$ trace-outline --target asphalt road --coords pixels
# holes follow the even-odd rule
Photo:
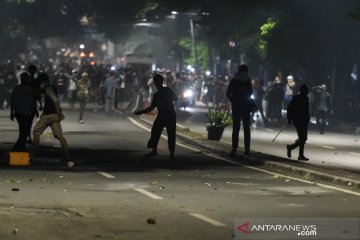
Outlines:
[[[305,147],[305,155],[311,160],[307,163],[323,166],[344,169],[354,171],[360,173],[360,135],[355,133],[337,133],[329,131],[322,135],[314,129],[309,131],[307,143]],[[297,138],[295,127],[287,125],[285,129],[273,143],[272,141],[278,132],[280,128],[264,127],[260,122],[259,124],[253,123],[251,131],[251,149],[255,151],[286,158],[286,144],[292,144]],[[200,107],[188,108],[184,111],[178,112],[178,123],[186,127],[190,128],[190,130],[202,133],[207,134],[206,127],[206,119],[207,108]],[[225,129],[222,140],[231,144],[232,125]],[[240,134],[240,140],[239,145],[243,147],[243,132],[241,127]],[[293,160],[297,159],[298,154],[298,150],[293,150]]]
[[[158,239],[233,239],[235,218],[243,217],[360,217],[359,193],[350,190],[323,184],[315,184],[289,176],[284,178],[274,173],[255,167],[245,166],[180,142],[177,144],[175,169],[169,164],[167,142],[162,138],[159,144],[159,155],[150,159],[143,159],[142,155],[147,153],[146,144],[149,137],[148,127],[136,121],[136,117],[123,114],[116,114],[107,118],[103,112],[88,111],[85,115],[85,124],[77,124],[77,112],[65,111],[66,118],[62,123],[65,136],[69,143],[71,153],[77,165],[70,169],[59,162],[61,155],[58,142],[52,138],[51,132],[47,132],[42,136],[39,158],[32,166],[17,168],[2,165],[0,169],[0,239]],[[16,124],[7,120],[7,112],[0,111],[1,148],[3,155],[16,139]]]

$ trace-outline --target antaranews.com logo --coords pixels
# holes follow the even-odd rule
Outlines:
[[[286,240],[332,240],[360,240],[360,218],[330,218],[332,217],[324,218],[294,218],[288,217],[280,218],[282,217],[274,218],[251,218],[245,217],[247,218],[236,218],[234,226],[234,238],[237,240]]]
[[[277,225],[271,224],[250,224],[250,222],[247,222],[237,227],[239,231],[245,234],[248,234],[258,232],[292,232],[299,236],[317,236],[316,225],[304,225],[296,224],[292,225],[276,224]]]

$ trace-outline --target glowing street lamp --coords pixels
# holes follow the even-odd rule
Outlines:
[[[84,44],[80,44],[79,48],[82,49],[86,48],[85,47],[85,45]]]

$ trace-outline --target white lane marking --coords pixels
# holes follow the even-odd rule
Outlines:
[[[265,129],[265,130],[270,132],[274,132],[274,130],[266,128]]]
[[[136,102],[134,108],[130,111],[133,112],[138,108],[138,107],[140,96],[141,95],[137,95]]]
[[[127,117],[128,119],[129,120],[134,124],[139,127],[149,132],[150,132],[152,131],[148,128],[144,126],[137,122],[134,118],[130,117]]]
[[[190,213],[188,214],[196,218],[205,222],[213,225],[219,227],[226,227],[226,225],[220,222],[203,215],[196,213]]]
[[[105,172],[98,172],[99,174],[107,178],[113,179],[116,178],[116,177],[112,175]]]
[[[181,128],[186,129],[187,129],[189,128],[184,126],[184,125],[177,123],[175,124]]]
[[[128,117],[129,120],[137,126],[149,132],[151,132],[151,129],[148,128],[144,126],[139,123],[134,119],[132,117]],[[186,148],[193,151],[199,151],[199,149],[190,147],[190,146],[185,145],[181,143],[176,142],[176,145]],[[168,139],[167,136],[166,136],[162,134],[161,137],[165,138],[163,139]]]
[[[329,146],[323,145],[325,146],[320,146],[327,149],[335,150],[336,148]]]
[[[150,192],[140,188],[134,188],[134,190],[139,192],[147,196],[156,200],[162,200],[163,198]]]
[[[274,176],[291,179],[300,182],[312,185],[314,185],[315,182],[317,187],[318,186],[329,189],[345,193],[352,195],[359,196],[360,198],[360,193],[337,187],[336,187],[329,185],[311,181],[306,180],[299,178],[293,177],[262,169],[246,165],[227,159],[223,157],[217,156],[213,154],[204,154],[210,157],[230,163],[236,165],[240,166],[260,172],[268,174]],[[140,124],[130,117],[127,118],[136,125],[150,132],[151,130]],[[188,149],[194,151],[200,151],[200,149],[197,149],[180,143],[176,142],[177,145]]]
[[[360,153],[350,152],[348,153],[358,156],[360,156]]]

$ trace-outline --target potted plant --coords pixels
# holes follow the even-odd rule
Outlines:
[[[221,138],[225,127],[232,124],[232,117],[230,111],[226,110],[218,110],[210,108],[207,115],[208,119],[207,123],[208,139],[211,140],[219,141]]]

